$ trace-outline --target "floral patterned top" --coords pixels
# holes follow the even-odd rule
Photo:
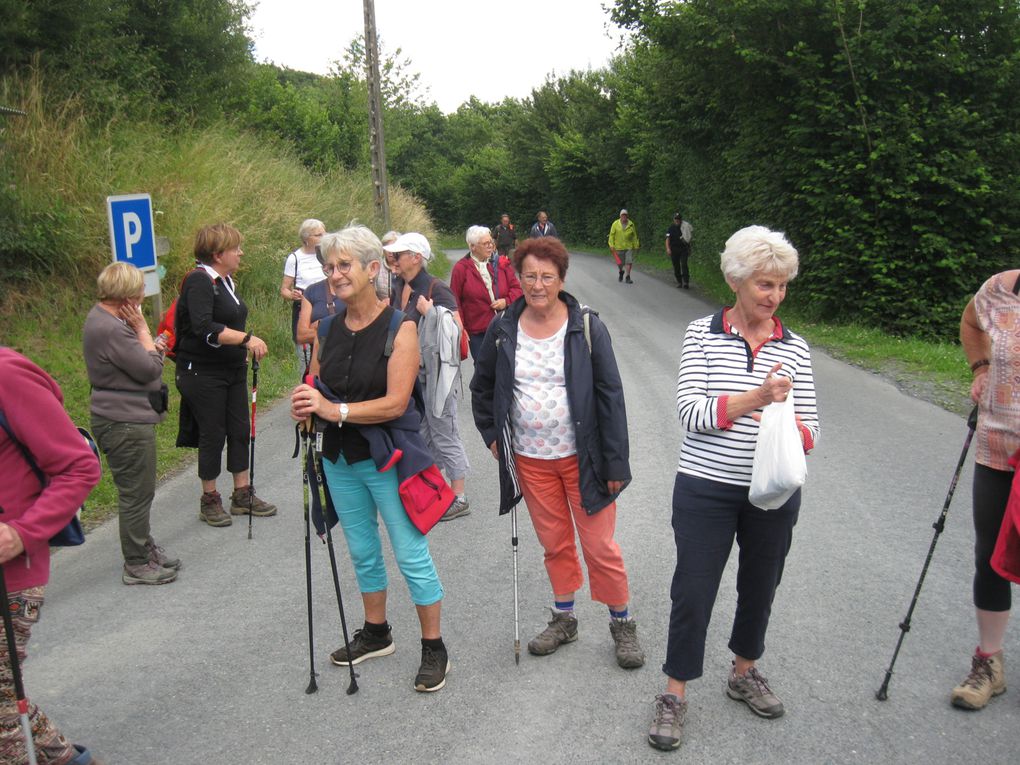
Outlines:
[[[1020,447],[1020,297],[1013,291],[1020,272],[1013,270],[994,275],[985,282],[975,296],[974,303],[979,326],[991,339],[991,355],[987,383],[979,404],[976,459],[978,463],[997,470],[1012,470],[1007,461]]]
[[[531,338],[519,324],[515,363],[514,404],[511,410],[514,451],[527,457],[549,460],[568,457],[576,453],[575,431],[568,402],[564,369],[564,344],[567,322],[550,337],[543,339]]]

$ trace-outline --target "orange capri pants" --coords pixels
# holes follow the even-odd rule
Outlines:
[[[582,507],[580,493],[577,455],[553,460],[537,459],[515,454],[519,483],[538,538],[544,549],[544,561],[554,594],[568,594],[579,590],[584,581],[575,541],[575,527],[580,541],[589,576],[592,599],[607,605],[623,605],[629,602],[628,580],[620,549],[614,538],[617,504],[612,503],[593,515],[588,515]]]

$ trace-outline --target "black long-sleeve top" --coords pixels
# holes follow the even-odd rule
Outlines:
[[[227,327],[244,333],[248,310],[246,305],[237,293],[235,284],[227,277],[227,283],[219,275],[213,280],[211,272],[199,267],[185,278],[177,304],[176,313],[177,359],[179,365],[191,363],[204,366],[231,367],[246,365],[247,348],[237,345],[219,345],[219,333]],[[231,296],[230,286],[235,290]]]

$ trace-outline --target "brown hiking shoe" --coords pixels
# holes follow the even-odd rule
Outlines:
[[[528,651],[534,655],[548,655],[554,653],[561,644],[577,641],[577,620],[572,612],[561,612],[550,609],[553,617],[545,630],[534,638],[528,644]]]
[[[158,585],[173,582],[177,577],[177,570],[160,566],[148,560],[146,563],[138,565],[124,564],[122,578],[123,583],[127,585],[141,584],[148,585]]]
[[[256,517],[266,517],[276,515],[277,507],[262,500],[255,495],[250,485],[234,490],[231,496],[230,513],[236,515],[248,515],[250,509],[252,515]]]
[[[179,570],[182,566],[180,559],[168,554],[164,548],[156,543],[154,539],[150,535],[145,544],[146,548],[149,553],[149,561],[164,568]]]
[[[726,695],[732,699],[745,702],[751,710],[757,715],[764,718],[774,719],[782,716],[785,710],[782,702],[771,689],[766,679],[758,672],[757,668],[753,666],[742,675],[736,675],[735,662],[733,664],[726,688]]]
[[[615,652],[617,663],[621,668],[630,669],[642,667],[645,662],[645,655],[640,646],[637,635],[637,626],[635,621],[631,619],[623,620],[611,619],[610,628],[615,645]]]
[[[1002,694],[1007,690],[1003,654],[1001,650],[985,658],[976,653],[972,658],[972,667],[970,672],[960,685],[953,689],[950,702],[956,707],[972,710],[979,710],[985,707],[992,697]]]
[[[216,527],[229,526],[232,522],[231,516],[224,511],[220,494],[216,491],[203,493],[200,502],[200,519],[210,525]]]
[[[687,710],[687,701],[668,692],[655,697],[655,711],[647,739],[650,745],[659,750],[668,751],[678,748],[682,744],[683,731]]]

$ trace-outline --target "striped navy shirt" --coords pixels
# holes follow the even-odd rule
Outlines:
[[[732,421],[728,420],[726,410],[728,397],[761,385],[776,363],[783,363],[777,374],[792,378],[795,410],[801,421],[801,432],[806,452],[813,448],[820,434],[809,347],[801,337],[788,330],[774,316],[776,327],[773,336],[755,351],[724,319],[722,309],[715,314],[692,322],[687,329],[682,348],[677,387],[677,405],[680,422],[685,431],[678,468],[679,472],[723,483],[750,486],[753,459],[759,425],[749,413]]]

